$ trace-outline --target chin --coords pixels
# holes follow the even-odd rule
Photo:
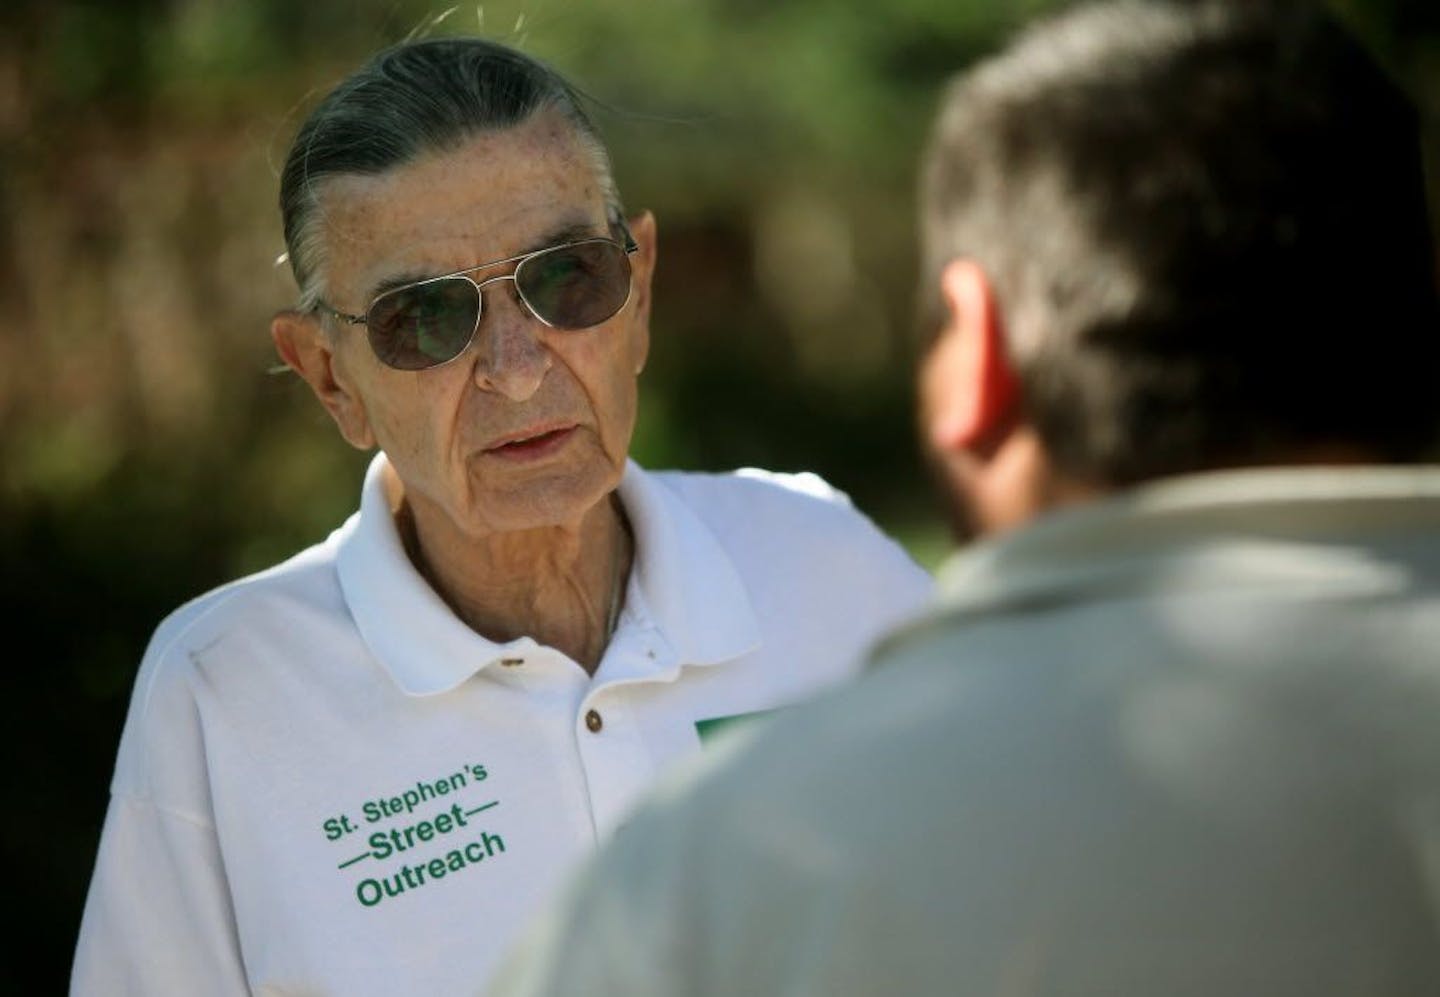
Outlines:
[[[606,467],[586,467],[537,471],[518,480],[491,483],[487,488],[484,483],[474,491],[475,519],[484,524],[484,532],[507,532],[554,527],[578,526],[588,512],[607,498],[618,485],[622,471]]]

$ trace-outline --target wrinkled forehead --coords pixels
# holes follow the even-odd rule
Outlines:
[[[376,176],[346,176],[329,179],[320,194],[328,283],[332,296],[354,307],[380,284],[453,272],[479,263],[511,257],[552,243],[607,233],[605,186],[584,140],[559,115],[543,114],[511,129],[479,133],[453,149],[426,154],[398,168]]]

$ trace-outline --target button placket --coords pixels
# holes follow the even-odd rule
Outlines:
[[[648,751],[638,723],[639,719],[628,690],[611,689],[600,692],[593,702],[584,704],[577,723],[578,751],[589,789],[593,820],[597,831],[603,835],[613,830],[636,799],[654,780],[655,764]]]

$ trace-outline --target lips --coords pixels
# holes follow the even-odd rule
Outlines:
[[[524,459],[544,456],[558,449],[567,441],[577,427],[573,424],[534,427],[501,437],[484,449],[485,454],[503,458]]]

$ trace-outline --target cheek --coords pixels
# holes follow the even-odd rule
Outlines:
[[[628,445],[628,435],[634,424],[637,404],[638,382],[632,351],[625,349],[610,359],[606,373],[606,379],[609,395],[609,403],[613,410],[610,421],[625,431],[627,437],[624,443]]]
[[[620,449],[627,451],[636,420],[638,393],[636,379],[632,376],[627,376],[616,387],[615,396],[612,402],[613,412],[609,420],[612,427],[612,431],[623,438],[616,440]]]
[[[419,373],[397,372],[393,375],[380,375],[386,383],[371,385],[369,406],[371,422],[380,446],[392,457],[407,461],[433,455],[440,449],[453,423],[453,408],[442,404],[441,399],[446,396],[439,386],[421,382]]]
[[[561,357],[581,387],[609,449],[627,450],[636,412],[637,386],[631,343],[623,337],[622,330],[603,330],[602,335],[577,337],[576,341],[566,344]]]
[[[608,372],[601,390],[593,396],[597,419],[606,442],[606,449],[622,455],[628,449],[635,422],[637,405],[637,386],[635,377],[625,369],[617,369]]]
[[[617,329],[613,342],[613,356],[608,359],[611,378],[630,401],[632,409],[637,388],[637,379],[644,366],[647,354],[648,336],[645,329],[631,322],[626,322]]]
[[[635,380],[631,367],[629,343],[615,330],[594,330],[600,334],[580,333],[571,340],[561,342],[557,354],[574,375],[592,401],[598,404],[602,401],[626,393],[628,383]]]

